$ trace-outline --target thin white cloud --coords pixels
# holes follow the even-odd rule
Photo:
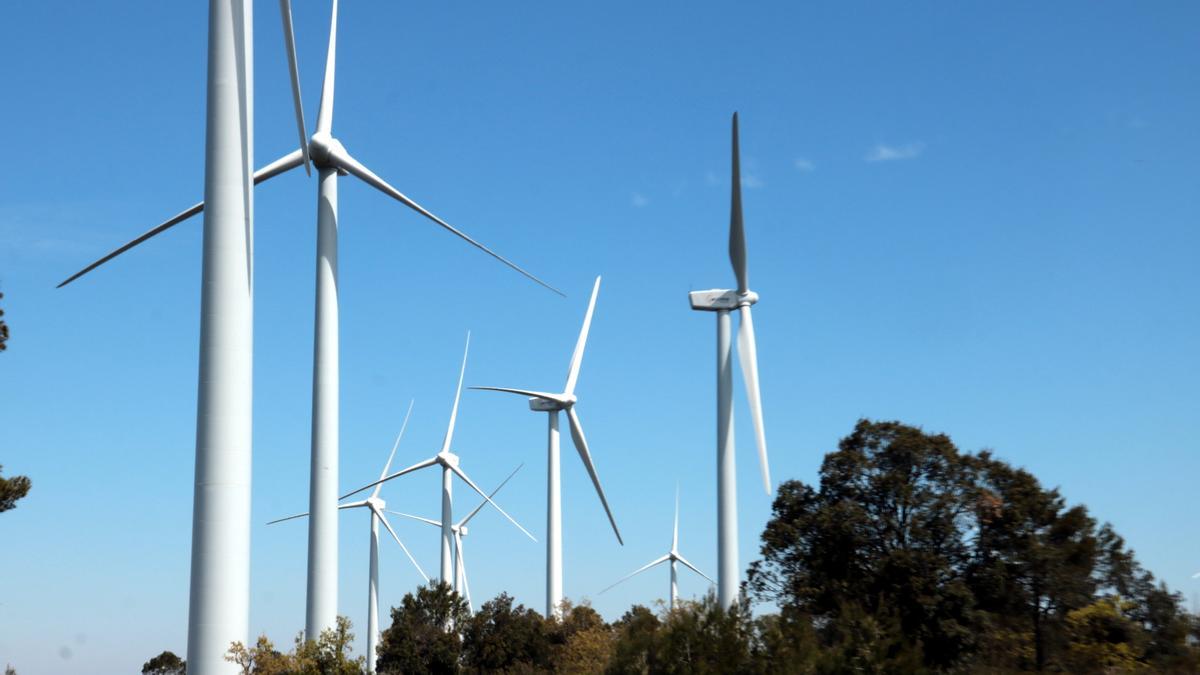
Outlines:
[[[751,173],[747,173],[741,177],[742,186],[749,189],[756,189],[764,187],[765,185],[764,181],[756,175]]]
[[[876,162],[895,161],[912,159],[921,155],[925,147],[924,143],[918,141],[900,145],[877,144],[864,158],[866,162]]]
[[[803,172],[811,172],[815,170],[816,166],[811,160],[802,157],[794,160],[794,166],[799,170]]]
[[[649,199],[641,194],[636,192],[632,194],[631,204],[636,208],[640,208],[644,207],[649,204]]]

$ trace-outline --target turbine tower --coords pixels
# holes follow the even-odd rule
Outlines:
[[[729,608],[737,601],[739,583],[736,488],[736,472],[732,396],[732,368],[731,311],[735,309],[740,313],[739,333],[737,337],[738,353],[754,428],[764,487],[769,496],[771,490],[758,373],[756,347],[751,308],[758,300],[758,295],[749,289],[741,198],[738,117],[735,112],[732,121],[732,185],[729,248],[730,259],[737,279],[737,289],[694,291],[689,294],[692,310],[714,312],[717,316],[717,468],[718,500],[718,597],[722,607]]]
[[[560,394],[501,387],[471,387],[475,389],[504,392],[529,397],[530,410],[548,413],[548,421],[547,564],[546,616],[561,618],[562,586],[561,492],[558,412],[566,411],[573,443],[590,477],[619,543],[623,545],[623,541],[601,485],[577,414],[574,407],[578,399],[574,393],[601,280],[599,275],[596,279],[584,320],[570,364],[565,389]]]
[[[473,613],[473,607],[467,577],[463,546],[463,540],[469,533],[467,525],[487,504],[486,500],[481,502],[469,514],[451,526],[454,537],[454,580],[453,589],[467,600],[469,610]],[[397,511],[388,510],[389,513],[425,523],[441,529],[442,525],[440,521]],[[493,498],[504,486],[523,466],[523,464],[514,469],[488,496]]]
[[[432,466],[440,466],[442,470],[441,517],[441,537],[440,580],[449,585],[454,584],[452,552],[454,536],[453,530],[452,497],[453,476],[457,476],[532,540],[537,540],[484,492],[460,468],[460,458],[451,451],[452,441],[469,348],[470,334],[468,331],[461,369],[447,431],[440,450],[434,456],[397,472],[384,476],[374,482],[343,495],[342,499],[407,474]]]
[[[603,593],[631,578],[664,562],[670,562],[670,585],[669,608],[672,612],[676,608],[678,594],[677,563],[681,564],[713,583],[717,583],[684,558],[678,551],[679,494],[677,488],[676,495],[674,523],[671,547],[668,553],[654,560],[622,578],[599,592]]]
[[[374,673],[379,641],[378,606],[379,568],[378,564],[379,544],[378,524],[381,522],[408,557],[424,581],[428,582],[428,578],[409,550],[400,539],[384,514],[386,502],[378,496],[383,485],[379,483],[368,499],[362,501],[340,504],[339,510],[355,508],[367,508],[370,514],[370,541],[367,640],[367,664],[369,673]],[[412,409],[411,401],[402,426],[380,477],[386,475],[405,431]],[[309,516],[307,512],[267,522],[268,525]]]
[[[253,276],[253,185],[285,170],[290,157],[300,158],[299,151],[253,174],[253,6],[248,0],[209,0],[204,197],[210,208],[204,219],[197,421],[187,659],[190,672],[206,675],[236,670],[224,657],[230,643],[247,639],[249,595]],[[195,205],[63,282],[60,287],[140,242],[201,211]]]
[[[255,185],[299,166],[308,168],[309,158],[318,167],[316,280],[314,330],[312,441],[310,459],[310,512],[305,634],[310,640],[335,624],[337,600],[337,515],[339,410],[338,305],[337,280],[338,258],[338,175],[352,175],[427,218],[531,280],[556,293],[562,293],[454,227],[391,186],[348,153],[342,143],[332,135],[338,3],[333,0],[325,68],[316,132],[306,140],[289,0],[280,0],[292,85],[294,107],[301,147],[252,174]],[[206,204],[201,201],[120,247],[63,281],[61,287],[135,246],[204,210]]]

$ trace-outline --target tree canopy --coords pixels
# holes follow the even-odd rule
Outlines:
[[[990,452],[961,453],[947,436],[899,423],[862,420],[822,463],[818,488],[793,480],[781,485],[762,539],[762,559],[750,567],[748,586],[754,596],[810,618],[825,646],[844,638],[847,626],[868,617],[892,646],[885,650],[898,658],[907,646],[917,649],[921,666],[934,671],[986,667],[1004,670],[1072,670],[1082,663],[1133,662],[1163,670],[1190,671],[1200,665],[1186,640],[1193,621],[1180,607],[1180,598],[1157,583],[1108,524],[1098,525],[1083,505],[1069,505],[1057,489],[1044,488],[1031,473],[995,458]],[[1102,633],[1108,644],[1094,644]]]

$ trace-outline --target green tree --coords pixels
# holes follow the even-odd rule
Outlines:
[[[376,666],[377,672],[414,674],[429,673],[454,673],[459,671],[463,645],[459,632],[451,627],[466,625],[470,616],[466,601],[460,597],[445,582],[418,588],[415,594],[406,594],[399,608],[391,608],[392,625],[382,633]]]
[[[171,651],[165,651],[146,662],[143,666],[141,671],[142,675],[185,675],[186,671],[185,661]]]
[[[31,487],[31,481],[28,477],[19,475],[8,478],[4,478],[0,475],[0,513],[15,508],[16,502],[27,495]],[[0,473],[2,473],[3,465],[0,465]]]
[[[1124,668],[1135,661],[1158,672],[1200,672],[1193,619],[1180,608],[1181,599],[1144,570],[1110,525],[1098,525],[1083,505],[1070,505],[1057,489],[1044,488],[1031,473],[1003,462],[988,452],[961,453],[946,436],[896,422],[861,421],[822,463],[818,488],[792,480],[781,484],[762,538],[761,557],[749,569],[748,588],[757,600],[777,603],[787,620],[760,621],[758,654],[766,658],[785,647],[779,632],[786,626],[801,643],[807,630],[814,633],[820,654],[812,662],[818,672],[953,672],[1076,671],[1093,668]]]
[[[552,645],[547,623],[553,623],[534,610],[518,604],[505,592],[486,602],[464,626],[464,665],[471,669],[482,672],[533,672],[550,669]]]
[[[362,675],[366,670],[365,657],[350,658],[350,644],[354,638],[351,621],[343,616],[338,616],[335,627],[323,631],[317,640],[305,640],[302,632],[296,636],[294,649],[288,653],[281,653],[264,634],[259,637],[253,647],[248,647],[240,642],[233,642],[224,659],[239,666],[243,675]]]
[[[297,675],[358,675],[366,671],[366,656],[350,658],[351,644],[355,635],[351,632],[352,624],[346,616],[337,616],[335,628],[324,629],[318,640],[304,640],[302,635],[297,635],[291,671]]]
[[[3,319],[4,313],[3,309],[0,309],[0,352],[7,350],[7,344],[10,334],[9,328],[7,324]],[[3,293],[0,293],[0,299],[3,299]]]
[[[641,605],[635,605],[613,624],[615,639],[612,657],[606,670],[611,673],[622,674],[647,673],[657,661],[657,634],[661,626],[660,620],[650,609]]]
[[[794,607],[828,628],[836,625],[835,619],[848,607],[868,617],[892,616],[908,641],[921,641],[928,665],[947,668],[971,650],[975,638],[972,594],[964,576],[971,553],[963,534],[974,490],[972,463],[960,455],[946,435],[931,435],[901,423],[860,421],[852,434],[840,442],[838,451],[827,455],[820,469],[820,490],[792,480],[781,485],[773,506],[773,515],[762,536],[762,559],[751,565],[748,586],[758,599]]]

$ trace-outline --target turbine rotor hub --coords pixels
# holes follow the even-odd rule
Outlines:
[[[344,151],[342,144],[326,132],[320,131],[313,134],[309,142],[309,151],[312,162],[319,168],[339,168],[333,160],[333,154],[337,151]]]

